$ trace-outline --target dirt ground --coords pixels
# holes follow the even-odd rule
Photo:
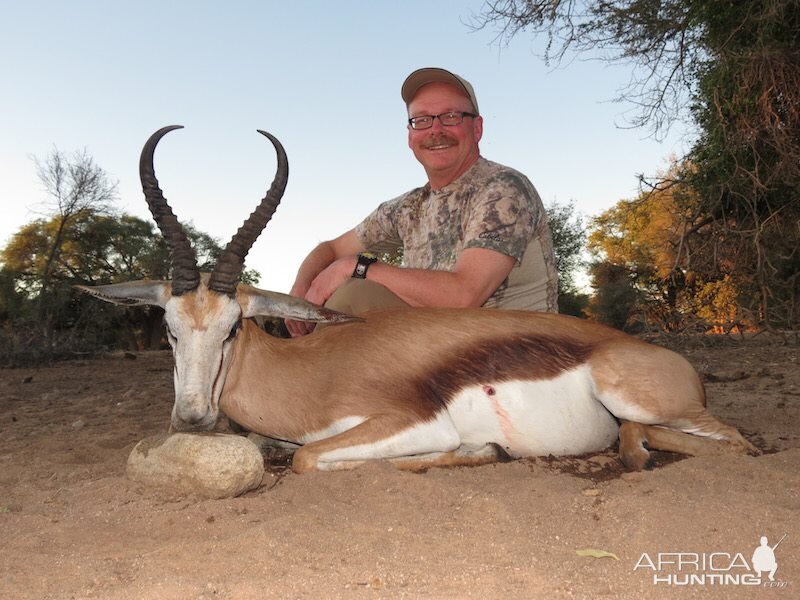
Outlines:
[[[683,459],[660,453],[658,468],[639,474],[623,474],[612,450],[595,457],[524,460],[475,468],[433,469],[421,474],[401,472],[380,463],[348,472],[295,475],[280,466],[270,467],[260,489],[238,498],[212,501],[164,496],[125,479],[125,462],[136,441],[166,429],[172,402],[171,355],[163,352],[61,363],[51,367],[0,370],[0,598],[204,599],[221,598],[636,598],[651,597],[800,598],[800,347],[781,338],[758,337],[745,342],[703,337],[683,344],[682,351],[705,377],[711,411],[739,429],[766,454]],[[760,584],[748,567],[762,535],[772,547],[786,534],[774,552],[778,568],[772,583],[763,572]],[[582,556],[577,552],[590,549],[612,552],[618,558]]]

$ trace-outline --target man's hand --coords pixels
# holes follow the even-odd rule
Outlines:
[[[294,338],[306,335],[312,332],[317,324],[314,323],[289,319],[285,319],[285,324],[290,335]],[[296,282],[290,291],[290,295],[295,297],[304,298],[309,287]]]
[[[320,243],[306,258],[302,263],[290,295],[323,305],[338,286],[351,276],[356,263],[354,256],[366,249],[359,240],[355,230],[351,230],[335,239]],[[286,320],[287,329],[294,338],[314,331],[315,324]],[[343,263],[336,266],[337,261]]]
[[[337,288],[351,277],[357,259],[353,255],[336,260],[316,276],[309,286],[295,283],[289,295],[302,298],[317,305],[324,305]],[[317,327],[315,323],[304,322],[286,319],[286,328],[293,337],[299,337],[311,333]]]
[[[324,305],[337,289],[346,281],[350,279],[355,268],[357,258],[353,256],[348,256],[336,260],[315,277],[304,297],[308,301],[320,305]]]
[[[316,326],[316,323],[302,321],[298,321],[289,319],[285,319],[285,324],[288,331],[293,338],[297,337],[301,337],[312,332]]]

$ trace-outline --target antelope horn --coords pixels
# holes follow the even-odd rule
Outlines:
[[[166,200],[155,176],[153,161],[154,151],[161,138],[167,133],[184,126],[175,125],[162,128],[155,132],[144,145],[140,158],[140,177],[144,193],[149,209],[170,250],[170,258],[173,272],[172,281],[172,294],[178,296],[197,288],[200,281],[200,274],[196,261],[195,254],[180,224]]]
[[[245,258],[250,249],[273,215],[283,195],[288,179],[288,162],[284,148],[274,136],[262,130],[257,131],[269,139],[275,148],[277,156],[277,168],[275,177],[266,195],[261,201],[259,205],[239,229],[227,245],[209,279],[208,288],[217,292],[233,296],[243,269]]]

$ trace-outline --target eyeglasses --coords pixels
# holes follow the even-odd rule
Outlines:
[[[460,125],[463,121],[463,117],[475,117],[478,115],[467,112],[447,112],[436,115],[426,115],[409,118],[408,123],[411,128],[415,130],[422,130],[432,128],[434,120],[438,118],[442,126],[453,126]]]

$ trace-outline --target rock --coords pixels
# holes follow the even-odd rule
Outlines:
[[[264,474],[263,459],[257,447],[243,436],[211,433],[207,434],[165,433],[147,438],[137,444],[128,458],[127,473],[129,478],[140,483],[167,491],[210,498],[234,497],[259,486]]]

